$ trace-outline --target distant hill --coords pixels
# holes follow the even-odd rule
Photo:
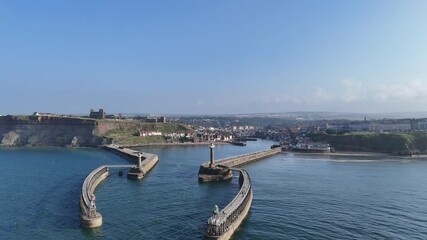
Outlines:
[[[238,114],[234,115],[235,117],[248,118],[255,117],[272,118],[276,118],[292,120],[334,120],[339,119],[358,120],[362,120],[366,117],[366,118],[371,120],[376,119],[382,119],[387,118],[391,119],[414,118],[427,118],[427,111],[425,112],[405,112],[383,113],[353,113],[331,112],[297,112],[275,113],[267,113],[245,114]]]
[[[311,134],[312,140],[318,142],[325,142],[331,144],[331,146],[338,150],[349,151],[366,151],[379,152],[403,155],[418,154],[427,154],[427,137],[425,133],[417,132],[403,132],[387,133],[365,132],[349,133],[340,135],[319,133]]]

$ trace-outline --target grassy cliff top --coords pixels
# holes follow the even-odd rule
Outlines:
[[[117,121],[105,120],[99,120],[98,119],[99,123],[104,123],[111,126],[115,127],[118,129],[122,129],[126,131],[132,131],[136,133],[139,133],[139,131],[156,131],[164,133],[190,132],[194,131],[191,128],[186,125],[182,124],[174,123],[150,123],[138,121],[122,120]]]
[[[134,136],[132,137],[131,137],[116,141],[115,143],[117,144],[124,145],[135,145],[154,144],[158,144],[165,143],[167,142],[165,137],[161,136],[150,136],[142,137]]]
[[[52,125],[69,124],[73,124],[77,125],[82,124],[86,125],[89,124],[96,124],[96,119],[83,118],[79,117],[71,116],[58,116],[54,115],[50,116],[46,116],[24,115],[7,115],[5,116],[0,116],[0,123],[7,124],[35,124]]]
[[[335,134],[312,134],[312,140],[320,142],[326,142],[338,150],[368,151],[380,152],[398,154],[407,154],[412,152],[417,153],[427,153],[427,133],[423,132],[399,132],[387,133],[365,132],[353,132],[355,133]]]
[[[148,123],[139,121],[121,120],[117,121],[113,120],[99,120],[99,124],[104,124],[108,126],[109,130],[103,133],[102,136],[108,138],[112,138],[116,142],[123,141],[126,139],[132,139],[137,136],[139,136],[140,131],[155,132],[167,133],[171,133],[192,132],[193,130],[189,127],[187,125],[175,123]]]

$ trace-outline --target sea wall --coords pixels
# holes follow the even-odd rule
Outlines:
[[[86,178],[82,186],[80,201],[80,211],[81,221],[82,227],[89,228],[93,228],[98,227],[102,225],[102,215],[98,212],[96,210],[94,195],[93,193],[98,184],[103,180],[109,175],[108,166],[100,166],[89,174]]]
[[[199,182],[206,182],[224,180],[231,179],[233,175],[232,176],[231,168],[239,166],[253,162],[276,154],[282,152],[281,147],[277,147],[270,149],[241,155],[227,158],[216,161],[214,165],[212,165],[208,162],[203,163],[199,168],[198,176]]]
[[[241,187],[237,195],[225,208],[220,211],[215,210],[213,215],[209,218],[205,234],[205,239],[229,239],[244,219],[248,213],[252,202],[253,195],[251,181],[247,171],[242,169],[233,169],[234,167],[239,166],[264,158],[280,153],[282,151],[281,147],[274,147],[270,149],[241,155],[227,158],[218,161],[214,161],[213,156],[213,150],[214,146],[211,146],[211,162],[204,163],[200,166],[198,176],[200,182],[205,182],[232,179],[232,170],[240,171],[239,180]]]
[[[239,166],[253,162],[279,153],[282,151],[280,147],[276,147],[276,148],[269,149],[267,150],[250,153],[232,157],[227,158],[216,161],[216,165],[225,166],[223,167],[231,168]]]
[[[158,163],[159,159],[157,155],[155,154],[148,153],[136,151],[132,149],[123,147],[116,145],[110,144],[112,145],[106,145],[102,147],[107,150],[125,157],[133,163],[137,163],[139,158],[138,153],[142,154],[141,155],[141,166],[140,170],[141,170],[142,177],[146,174]]]
[[[247,215],[251,206],[253,195],[251,181],[247,171],[242,169],[240,170],[239,181],[241,186],[239,191],[235,197],[225,208],[220,211],[214,213],[208,220],[207,226],[205,232],[205,239],[218,239],[222,240],[231,238],[233,234]]]
[[[120,168],[126,167],[130,167],[130,173],[134,169],[142,170],[141,178],[147,173],[155,166],[158,161],[158,156],[155,154],[140,152],[128,148],[124,148],[116,145],[107,145],[102,148],[115,153],[119,154],[125,157],[129,160],[133,162],[138,162],[139,155],[142,155],[143,160],[140,168],[135,165],[109,165],[101,166],[96,169],[89,174],[86,178],[82,186],[80,201],[80,211],[82,227],[89,228],[94,228],[98,227],[102,225],[102,215],[98,212],[96,210],[94,195],[94,191],[98,184],[103,180],[109,175],[109,169],[117,167]]]

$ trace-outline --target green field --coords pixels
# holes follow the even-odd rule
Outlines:
[[[164,134],[171,133],[190,132],[194,131],[187,126],[182,124],[172,123],[149,123],[133,121],[126,121],[116,122],[108,120],[101,120],[105,123],[115,128],[104,133],[102,136],[106,138],[112,139],[114,143],[122,144],[124,145],[129,144],[139,144],[162,143],[167,141],[163,136],[153,136],[139,137],[140,131],[146,131],[148,132],[153,131],[160,132]]]
[[[409,132],[387,133],[381,133],[362,132],[358,133],[332,134],[320,133],[312,134],[311,137],[314,142],[326,142],[336,149],[346,151],[368,151],[388,153],[404,155],[414,154],[427,153],[427,133],[423,132]]]
[[[133,145],[142,144],[140,145],[147,144],[151,144],[166,143],[166,138],[162,136],[148,136],[142,137],[137,136],[133,137],[130,137],[126,139],[116,142],[116,144],[125,145]]]

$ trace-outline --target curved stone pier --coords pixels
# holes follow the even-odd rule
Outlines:
[[[102,215],[96,211],[95,198],[93,193],[97,185],[109,175],[108,166],[100,166],[89,174],[86,178],[83,184],[81,192],[80,203],[80,209],[81,221],[82,227],[89,228],[93,228],[98,227],[102,225]]]
[[[155,165],[158,161],[158,156],[154,154],[145,153],[126,148],[124,148],[114,145],[111,145],[103,147],[106,149],[118,153],[130,159],[137,161],[138,165],[108,165],[100,166],[89,174],[84,181],[82,187],[80,201],[80,207],[81,225],[85,228],[95,228],[102,225],[102,215],[96,210],[94,191],[98,184],[107,177],[108,177],[110,168],[130,168],[130,172],[128,174],[128,178],[142,179]]]
[[[242,165],[280,153],[282,151],[280,147],[273,147],[267,150],[255,152],[227,158],[217,161],[214,158],[214,150],[215,146],[211,143],[210,148],[210,161],[202,164],[199,169],[198,177],[200,182],[205,182],[231,179],[233,176],[232,171],[235,170],[240,172],[239,181],[241,188],[236,196],[225,208],[220,211],[216,208],[213,215],[209,218],[205,234],[205,239],[229,239],[247,215],[251,206],[253,195],[252,187],[250,177],[246,170],[242,169],[233,169],[233,167]]]
[[[229,239],[233,234],[247,215],[251,206],[253,195],[251,181],[247,171],[242,169],[243,170],[237,170],[240,172],[239,181],[241,186],[239,192],[235,197],[225,208],[220,211],[214,211],[213,215],[208,219],[208,221],[205,233],[205,239]]]

